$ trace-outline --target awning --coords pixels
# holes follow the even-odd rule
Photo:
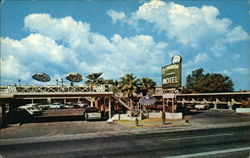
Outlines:
[[[33,73],[32,78],[38,81],[45,82],[49,82],[51,80],[49,75],[48,75],[44,73],[40,73],[38,74],[34,74]]]
[[[144,96],[139,99],[139,104],[145,106],[151,106],[155,104],[156,103],[156,99],[152,96]]]

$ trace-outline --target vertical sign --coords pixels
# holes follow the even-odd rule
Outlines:
[[[181,86],[181,79],[182,69],[181,60],[181,56],[177,55],[172,58],[172,64],[162,67],[162,87],[163,89],[180,88]]]

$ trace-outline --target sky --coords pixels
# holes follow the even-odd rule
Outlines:
[[[150,77],[161,86],[161,67],[171,64],[171,58],[175,55],[182,55],[182,86],[186,85],[186,76],[196,69],[203,68],[206,73],[219,73],[229,76],[233,81],[235,90],[250,90],[250,20],[249,1],[243,0],[228,1],[224,0],[187,0],[165,1],[156,0],[148,1],[141,1],[126,0],[122,1],[108,0],[103,1],[99,0],[75,0],[71,1],[61,0],[48,1],[44,0],[22,1],[6,0],[1,2],[1,85],[12,85],[20,79],[22,84],[28,83],[36,85],[41,83],[32,79],[32,74],[43,72],[51,76],[51,80],[48,84],[52,85],[56,83],[56,79],[64,78],[69,72],[77,72],[85,76],[94,72],[103,72],[103,78],[119,80],[124,74],[133,73],[137,78]]]

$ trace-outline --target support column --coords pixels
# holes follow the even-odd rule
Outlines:
[[[111,119],[111,100],[109,96],[109,119]]]
[[[174,113],[174,98],[172,98],[172,107],[171,110],[172,108],[172,113]]]
[[[208,101],[204,98],[203,97],[203,101],[202,101],[204,105],[206,105]]]
[[[110,117],[112,117],[111,114],[111,99],[112,98],[108,97],[109,101],[109,117],[108,122],[113,122],[112,118]]]
[[[94,104],[93,97],[91,97],[91,107],[94,107]]]
[[[51,98],[47,98],[47,104],[51,104]]]
[[[169,99],[167,97],[167,106],[169,110]],[[169,112],[171,111],[166,111]]]
[[[233,98],[231,98],[231,102],[232,106],[235,104],[237,104],[237,101]]]
[[[64,99],[64,103],[65,105],[67,101],[65,97]]]
[[[105,112],[105,97],[102,97],[101,110],[103,112]]]
[[[163,100],[163,106],[162,119],[162,124],[165,124],[165,122],[166,114],[165,116],[166,109],[164,101],[164,97]]]
[[[221,102],[220,101],[218,98],[216,98],[215,105],[214,109],[218,109],[217,105]]]
[[[167,112],[166,111],[165,103],[164,102],[164,98],[163,101],[163,113]]]
[[[232,105],[230,101],[228,101],[227,104],[229,108],[229,110],[233,110],[232,107]]]
[[[98,99],[100,98],[96,97],[95,98],[95,107],[99,109],[99,105],[98,102],[99,102]]]
[[[186,99],[182,98],[182,107],[186,106],[185,105],[185,100]]]
[[[214,109],[217,109],[217,101],[213,101],[214,107]]]

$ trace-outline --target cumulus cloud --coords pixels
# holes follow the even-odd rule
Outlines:
[[[205,53],[200,53],[195,57],[194,62],[197,63],[201,63],[206,62],[210,60],[210,57]]]
[[[104,72],[104,77],[111,78],[120,77],[126,73],[133,73],[136,75],[141,76],[147,74],[160,74],[160,68],[163,64],[160,59],[169,57],[165,51],[168,46],[166,42],[155,42],[152,36],[146,35],[139,35],[128,37],[123,37],[119,34],[115,34],[109,39],[102,35],[97,33],[91,32],[91,26],[85,22],[75,21],[72,17],[56,18],[51,17],[49,14],[32,14],[25,17],[24,23],[27,30],[31,32],[31,34],[20,40],[16,40],[8,38],[1,38],[2,44],[1,50],[4,54],[2,58],[4,65],[2,69],[5,77],[10,76],[14,77],[23,76],[26,80],[31,79],[31,73],[45,72],[53,76],[53,80],[61,74],[66,74],[70,72],[78,72],[84,75],[94,72]],[[19,72],[16,74],[12,74],[15,72]]]
[[[112,10],[108,10],[107,13],[112,19],[113,24],[114,24],[119,20],[123,20],[126,16],[124,12],[119,12]]]
[[[139,27],[139,22],[144,21],[153,24],[156,30],[165,33],[167,38],[175,40],[184,46],[190,46],[195,48],[206,45],[208,49],[215,52],[222,49],[224,45],[228,43],[232,43],[244,40],[249,39],[249,35],[243,30],[241,26],[232,27],[232,21],[227,18],[219,18],[218,16],[220,13],[218,9],[212,6],[202,6],[201,8],[195,7],[186,7],[182,5],[171,2],[165,2],[158,0],[152,0],[152,1],[145,3],[139,7],[139,9],[130,16],[126,18],[123,18],[123,22],[126,22],[130,25]]]
[[[201,65],[210,61],[212,59],[205,53],[198,53],[192,60],[188,60],[188,61],[184,63],[184,67],[186,68],[191,67],[195,65]]]

